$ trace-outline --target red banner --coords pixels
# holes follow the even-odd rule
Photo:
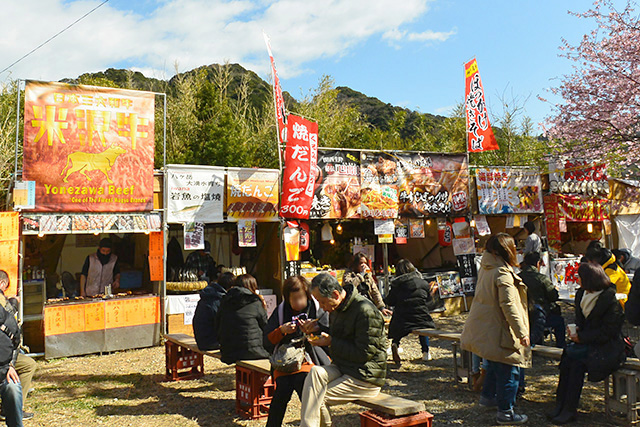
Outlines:
[[[482,83],[480,78],[476,58],[465,64],[465,93],[466,129],[469,152],[479,152],[499,149],[498,145],[490,124],[487,111]]]
[[[25,89],[23,178],[36,182],[36,210],[62,212],[100,211],[104,212],[149,211],[153,209],[154,115],[155,94],[148,92],[29,81]]]
[[[558,203],[558,196],[552,194],[544,196],[544,210],[546,217],[546,222],[548,245],[560,253],[562,244],[560,226],[560,215]]]
[[[318,137],[318,124],[300,117],[290,114],[287,126],[288,127],[289,141],[286,146],[285,157],[285,168],[283,178],[283,187],[281,201],[280,215],[284,218],[293,218],[308,219],[310,209],[312,204],[315,184],[317,159]]]
[[[580,222],[587,222],[602,221],[609,218],[609,199],[585,198],[578,196],[557,195],[559,208],[561,214],[567,221]]]
[[[277,72],[274,58],[271,50],[270,41],[267,35],[263,33],[268,51],[272,70],[276,115],[278,127],[278,138],[280,143],[287,143],[287,138],[286,130],[287,126],[287,115],[282,91]]]

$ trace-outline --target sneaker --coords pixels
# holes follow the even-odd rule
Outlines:
[[[392,344],[391,348],[392,352],[392,357],[395,364],[399,366],[401,365],[401,360],[399,355],[398,346],[397,344],[393,343]]]
[[[28,420],[33,418],[34,417],[34,413],[30,412],[27,412],[23,411],[23,420]]]
[[[483,407],[488,408],[493,408],[497,407],[497,402],[496,398],[485,398],[487,397],[481,395],[478,404]]]
[[[432,359],[432,357],[429,351],[425,352],[423,352],[422,360],[425,361],[431,361]]]
[[[505,424],[512,425],[523,424],[528,421],[528,417],[523,414],[516,414],[513,409],[506,411],[498,411],[496,420],[498,424],[505,425]]]

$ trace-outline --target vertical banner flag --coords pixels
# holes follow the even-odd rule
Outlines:
[[[278,127],[278,138],[280,143],[287,143],[287,117],[284,100],[281,87],[277,73],[276,67],[270,44],[270,40],[266,33],[263,34],[270,59],[273,78],[274,97],[275,99],[276,116]]]
[[[475,58],[465,65],[465,100],[466,120],[468,147],[468,152],[479,152],[499,149],[498,145],[490,124],[487,111],[482,83],[480,77],[476,60]]]
[[[300,117],[290,114],[287,126],[288,127],[289,141],[286,146],[285,155],[285,167],[283,179],[280,215],[284,218],[293,218],[308,219],[313,200],[315,186],[318,146],[318,124]]]
[[[108,212],[149,211],[153,209],[154,115],[155,94],[148,92],[57,83],[47,83],[28,81],[25,86],[23,179],[35,182],[36,191],[35,210],[59,212]]]

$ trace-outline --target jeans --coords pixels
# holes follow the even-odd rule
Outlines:
[[[0,394],[2,401],[2,407],[5,417],[7,426],[12,427],[22,427],[23,425],[22,419],[23,415],[22,404],[23,406],[22,388],[20,383],[9,382],[6,377],[0,386]]]
[[[429,352],[429,337],[425,336],[419,336],[419,342],[423,353],[428,352]],[[395,343],[399,348],[400,344],[400,340],[405,337],[399,337],[401,338],[396,338],[392,340],[392,343]]]
[[[288,404],[292,396],[294,389],[302,401],[302,390],[307,375],[306,371],[294,374],[279,376],[276,380],[276,386],[269,410],[269,414],[266,426],[269,427],[281,427],[286,410]]]
[[[472,365],[471,372],[474,374],[479,373],[481,368],[485,370],[485,372],[488,368],[488,360],[481,357],[475,354],[472,354]]]
[[[488,399],[496,398],[499,411],[507,411],[513,409],[515,402],[518,388],[520,373],[520,368],[516,366],[508,365],[500,362],[488,361],[488,367],[481,395]]]
[[[556,341],[556,347],[560,348],[564,348],[566,345],[566,336],[565,323],[564,319],[561,315],[555,314],[549,314],[546,319],[546,323],[545,326],[551,328],[555,337]]]

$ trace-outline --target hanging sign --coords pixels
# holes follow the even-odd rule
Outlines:
[[[167,197],[168,203],[167,222],[172,223],[198,222],[209,223],[223,223],[224,191],[224,184],[225,174],[224,169],[219,167],[167,165]]]
[[[398,215],[398,181],[399,177],[397,169],[396,159],[389,154],[378,152],[361,152],[361,214],[362,218],[384,219],[389,218],[396,218]]]
[[[561,218],[558,203],[558,195],[552,194],[544,195],[544,208],[546,219],[548,246],[558,252],[560,252],[562,244],[560,222]],[[566,221],[565,223],[565,230],[566,228]]]
[[[356,151],[328,150],[318,150],[318,158],[316,172],[315,189],[310,217],[315,219],[359,218],[361,206],[360,167],[360,153]]]
[[[409,236],[409,225],[407,220],[395,220],[395,244],[406,244]]]
[[[492,168],[490,169],[476,169],[476,180],[478,199],[478,206],[480,214],[539,213],[543,211],[541,175],[536,170],[517,168]]]
[[[271,169],[233,168],[229,168],[227,172],[227,187],[226,191],[227,221],[234,222],[240,219],[255,219],[259,221],[276,221],[278,213],[279,181],[279,171]]]
[[[425,235],[424,220],[420,219],[410,219],[409,221],[410,235],[411,238],[425,238]]]
[[[288,120],[289,138],[285,152],[285,168],[283,174],[282,192],[280,214],[284,218],[296,218],[307,219],[312,205],[315,187],[318,146],[318,123],[290,114]]]
[[[153,209],[154,115],[155,93],[109,88],[28,81],[25,88],[23,167],[23,177],[36,183],[36,210],[61,212],[76,211],[100,211],[104,212],[149,211]]]
[[[238,230],[238,241],[239,247],[257,247],[256,228],[256,221],[249,219],[238,220],[237,226]]]
[[[497,142],[489,122],[483,88],[478,69],[476,58],[465,64],[465,97],[466,129],[469,152],[479,152],[499,149]]]
[[[195,222],[185,223],[183,227],[184,227],[184,250],[200,250],[204,249],[204,229],[205,225],[203,223]]]
[[[464,212],[468,207],[468,182],[469,177],[467,155],[440,155],[420,153],[396,153],[397,164],[399,179],[399,215],[406,217],[420,217],[432,215],[447,215],[457,212]]]

